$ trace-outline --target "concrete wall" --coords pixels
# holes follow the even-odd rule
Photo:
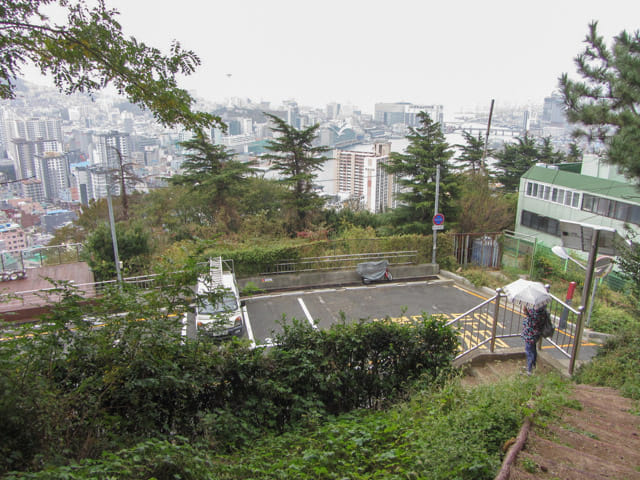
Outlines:
[[[241,292],[250,281],[258,288],[266,291],[310,288],[360,284],[362,280],[355,270],[305,272],[294,274],[280,274],[255,277],[238,278],[237,282]],[[422,264],[418,265],[389,266],[394,281],[413,280],[422,279],[439,275],[439,264]]]

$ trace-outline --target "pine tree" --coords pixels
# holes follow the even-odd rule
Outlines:
[[[281,182],[288,188],[291,193],[288,205],[292,213],[291,226],[291,233],[303,231],[310,226],[314,213],[318,212],[322,205],[322,201],[313,189],[313,182],[327,158],[321,155],[329,149],[323,146],[313,146],[319,123],[305,129],[297,129],[275,115],[264,113],[273,123],[272,129],[275,134],[275,138],[269,141],[266,149],[273,152],[262,157],[272,161],[271,169],[278,172],[281,177]]]
[[[574,59],[578,70],[584,81],[572,81],[566,73],[561,76],[560,85],[566,106],[568,119],[579,126],[574,134],[592,141],[602,141],[607,148],[606,157],[609,162],[620,167],[626,175],[640,184],[640,31],[630,34],[624,31],[614,38],[612,45],[608,47],[603,38],[597,34],[597,21],[589,24],[589,32],[584,41],[586,45],[585,50]]]
[[[455,209],[453,199],[457,196],[458,186],[456,177],[452,173],[454,168],[448,163],[454,152],[446,140],[439,123],[434,123],[426,112],[419,112],[420,125],[416,128],[411,127],[407,138],[410,142],[404,154],[392,153],[389,163],[385,168],[389,172],[395,174],[396,180],[400,187],[399,192],[396,197],[400,204],[392,213],[397,230],[404,233],[430,233],[432,229],[432,219],[434,214],[437,166],[440,166],[440,188],[439,211],[452,221],[455,216]]]
[[[205,134],[199,129],[192,138],[179,144],[187,150],[186,158],[181,167],[184,173],[172,177],[170,181],[175,185],[184,185],[188,187],[202,199],[208,207],[208,211],[204,213],[213,220],[219,214],[218,210],[224,210],[228,216],[233,217],[238,202],[239,186],[246,181],[248,175],[252,172],[251,163],[245,163],[234,160],[233,155],[226,147],[212,144]]]
[[[494,168],[497,170],[496,178],[503,185],[503,189],[508,192],[516,192],[519,185],[520,177],[539,160],[540,154],[535,139],[525,134],[525,136],[516,138],[517,143],[509,144],[505,144],[502,150],[495,153],[497,161]]]
[[[463,130],[462,134],[466,143],[463,145],[456,145],[461,149],[461,153],[458,158],[458,161],[462,163],[464,168],[469,168],[474,174],[479,172],[482,167],[482,163],[484,155],[484,146],[485,142],[480,132],[476,138],[471,134]],[[491,150],[487,150],[487,155],[491,154]]]

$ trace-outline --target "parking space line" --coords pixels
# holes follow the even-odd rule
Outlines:
[[[317,330],[318,328],[310,314],[302,298],[298,297],[298,301],[307,319],[313,328]]]
[[[243,316],[244,316],[247,335],[250,340],[252,348],[255,348],[256,344],[250,320],[248,316],[246,305],[242,307]]]

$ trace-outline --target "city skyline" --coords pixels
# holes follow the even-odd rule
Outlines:
[[[277,103],[292,97],[303,105],[320,106],[333,102],[356,105],[367,113],[373,113],[375,103],[404,101],[416,104],[443,104],[448,115],[462,108],[487,108],[493,98],[499,106],[539,104],[557,88],[557,79],[564,72],[576,77],[573,59],[583,48],[583,41],[592,20],[599,21],[599,32],[608,42],[622,30],[635,31],[640,27],[631,22],[640,17],[640,4],[617,0],[604,3],[591,0],[556,2],[543,0],[530,7],[504,0],[481,2],[464,1],[437,5],[400,0],[391,4],[377,0],[328,1],[316,3],[285,0],[208,3],[186,0],[177,9],[175,3],[164,0],[107,0],[107,7],[120,10],[119,20],[125,33],[166,52],[174,39],[198,54],[203,62],[192,76],[181,78],[180,85],[208,101],[220,102],[233,96]],[[35,69],[25,69],[25,80],[41,82]]]

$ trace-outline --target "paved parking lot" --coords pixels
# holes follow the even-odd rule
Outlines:
[[[270,344],[275,334],[282,331],[282,323],[295,319],[308,322],[318,328],[328,328],[331,324],[342,321],[348,322],[363,319],[373,320],[388,317],[397,321],[403,321],[407,318],[420,317],[423,313],[442,316],[446,319],[452,319],[472,309],[487,299],[485,296],[449,281],[437,280],[428,281],[379,283],[369,285],[288,292],[246,298],[245,316],[246,326],[244,335],[248,337],[257,345]],[[486,313],[477,312],[459,325],[461,347],[466,348],[477,343],[478,337],[487,338],[491,337],[492,317]],[[500,328],[515,336],[496,340],[496,348],[512,347],[523,348],[523,343],[519,335],[522,319],[520,312],[510,310],[508,315],[501,315]],[[582,341],[580,359],[587,359],[593,356],[597,348],[595,344]],[[541,348],[552,353],[554,357],[565,358],[546,340]],[[566,348],[570,338],[562,332],[556,340]],[[503,325],[505,319],[509,319],[510,325]]]
[[[378,283],[369,285],[308,291],[289,292],[255,297],[246,299],[246,308],[248,324],[247,333],[258,344],[268,343],[274,334],[281,331],[281,322],[295,319],[308,321],[322,328],[326,328],[344,318],[347,322],[362,319],[394,318],[420,316],[423,312],[429,314],[443,314],[452,317],[465,312],[483,301],[483,297],[447,281],[421,281],[404,283]]]

